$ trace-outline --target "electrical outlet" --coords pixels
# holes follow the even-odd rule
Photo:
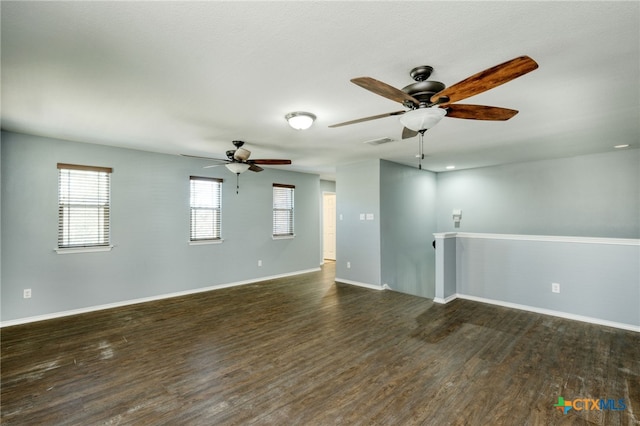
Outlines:
[[[23,298],[27,299],[32,297],[32,290],[30,289],[24,289],[23,292]]]
[[[351,263],[349,262],[347,262],[347,268],[350,269],[351,267]]]
[[[558,283],[552,283],[552,292],[555,293],[560,293],[560,284]]]
[[[258,260],[258,267],[261,267],[262,265],[262,260]]]

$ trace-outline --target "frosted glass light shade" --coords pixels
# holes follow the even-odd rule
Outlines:
[[[316,118],[316,115],[306,112],[293,112],[286,115],[285,118],[291,127],[297,130],[304,130],[310,128]]]
[[[236,174],[240,174],[249,169],[250,165],[245,163],[229,163],[225,165],[227,169]]]
[[[438,107],[430,107],[426,108],[420,108],[411,110],[400,116],[400,122],[407,128],[415,131],[426,130],[436,125],[446,114],[446,110]]]

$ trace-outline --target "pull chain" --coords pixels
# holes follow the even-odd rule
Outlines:
[[[236,194],[240,193],[239,192],[239,177],[240,173],[236,173]]]
[[[422,161],[424,158],[424,134],[427,130],[425,129],[419,131],[420,136],[419,141],[419,168],[421,171],[422,167]]]

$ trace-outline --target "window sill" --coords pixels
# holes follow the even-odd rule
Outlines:
[[[198,245],[205,245],[218,244],[222,244],[224,240],[222,239],[217,239],[213,240],[203,240],[189,241],[188,244],[191,245],[197,246]]]
[[[53,250],[58,254],[70,254],[81,253],[102,252],[106,252],[111,251],[114,246],[110,245],[108,246],[85,247],[71,248],[57,248]]]
[[[295,238],[295,234],[291,235],[290,235],[272,236],[273,241],[274,240],[280,240],[293,239]]]

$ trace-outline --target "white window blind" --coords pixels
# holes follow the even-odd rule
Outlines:
[[[222,179],[190,176],[190,241],[216,240],[221,239],[221,203]]]
[[[75,165],[58,163],[58,248],[78,248],[85,247],[106,246],[110,245],[110,177],[112,172],[112,168]]]
[[[295,186],[292,185],[278,184],[273,183],[273,237],[290,236],[294,236],[294,194]]]

